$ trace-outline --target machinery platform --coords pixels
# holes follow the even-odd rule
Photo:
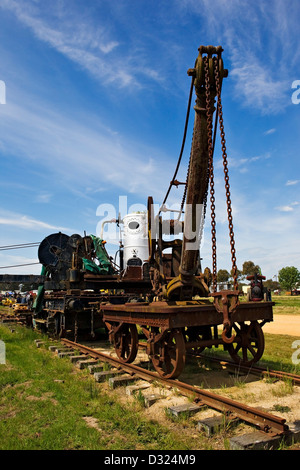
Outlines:
[[[101,310],[104,322],[109,322],[113,321],[137,324],[140,325],[161,327],[166,328],[177,328],[193,326],[216,325],[222,325],[223,321],[223,315],[217,311],[212,303],[208,301],[168,301],[162,301],[149,303],[140,302],[134,303],[126,303],[122,305],[101,304]],[[273,302],[241,302],[238,306],[232,319],[235,322],[256,321],[260,320],[269,321],[273,321],[273,314],[272,310]]]
[[[203,301],[162,301],[147,303],[142,302],[128,303],[121,305],[101,304],[100,309],[103,320],[109,331],[110,341],[114,344],[116,353],[123,362],[133,362],[138,351],[139,343],[137,326],[143,332],[147,340],[146,351],[159,375],[169,378],[177,378],[184,369],[187,351],[192,354],[199,354],[206,348],[222,346],[238,364],[248,365],[257,362],[263,354],[265,342],[262,327],[265,323],[273,320],[272,306],[274,302],[243,302],[239,303],[229,317],[230,328],[224,329],[224,315],[207,299]]]

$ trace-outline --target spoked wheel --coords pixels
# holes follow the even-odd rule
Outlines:
[[[204,350],[206,346],[201,346],[201,341],[208,340],[212,339],[211,327],[209,326],[197,326],[195,327],[187,327],[184,332],[186,343],[186,349],[189,349],[189,353],[196,355],[201,354]],[[193,347],[191,347],[190,343],[194,343]],[[200,343],[197,346],[196,343]]]
[[[154,255],[155,235],[155,229],[152,225],[154,221],[154,212],[153,199],[150,195],[148,198],[147,205],[148,226],[148,240],[149,258],[152,262]]]
[[[130,324],[121,324],[116,330],[114,337],[114,345],[116,353],[118,357],[121,361],[126,363],[130,363],[134,361],[136,357],[138,349],[138,334],[137,330],[136,325]]]
[[[185,342],[181,330],[177,329],[173,329],[164,333],[159,341],[155,342],[155,353],[151,357],[153,365],[156,370],[162,377],[169,378],[177,378],[183,370],[185,363]]]
[[[253,321],[249,324],[243,323],[234,323],[233,327],[236,332],[236,337],[233,343],[228,345],[227,349],[230,355],[235,362],[248,366],[252,364],[257,362],[261,357],[264,351],[265,344],[263,331],[260,325],[257,321]]]

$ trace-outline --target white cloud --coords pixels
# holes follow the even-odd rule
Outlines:
[[[276,129],[274,128],[270,128],[272,129],[268,129],[268,130],[264,132],[264,135],[268,135],[272,134],[276,132]]]
[[[108,43],[103,45],[104,44],[99,45],[100,50],[105,54],[109,53],[119,45],[120,44],[116,41],[112,41]]]
[[[280,113],[291,104],[290,88],[291,84],[290,72],[292,67],[299,62],[300,50],[300,45],[296,34],[299,16],[299,5],[297,1],[287,2],[283,0],[273,0],[271,9],[269,0],[262,0],[258,2],[235,0],[201,0],[181,0],[182,9],[191,14],[199,15],[202,19],[201,26],[208,37],[218,38],[231,62],[229,77],[233,77],[235,84],[235,98],[243,106],[260,112],[264,115]]]
[[[36,202],[43,203],[49,203],[51,201],[52,195],[49,193],[41,193],[36,196]]]
[[[274,79],[272,75],[265,65],[261,65],[257,59],[258,58],[248,57],[246,63],[240,66],[240,61],[235,60],[234,67],[230,75],[234,77],[236,84],[236,91],[241,100],[241,104],[245,106],[261,110],[262,114],[276,113],[280,112],[283,108],[289,104],[286,93],[288,80],[277,79],[279,80]]]
[[[1,147],[4,155],[13,155],[16,161],[28,162],[40,173],[52,177],[66,189],[77,193],[80,198],[100,192],[104,197],[133,192],[138,195],[153,195],[155,199],[161,201],[171,176],[167,155],[155,148],[148,147],[141,134],[133,141],[104,126],[98,116],[68,116],[44,102],[37,104],[39,90],[35,90],[36,98],[30,105],[24,101],[25,93],[18,97],[10,91],[11,102],[4,106],[0,129]],[[229,68],[231,96],[254,112],[273,113],[283,110],[290,102],[290,85],[285,87],[291,67],[285,67],[299,56],[299,47],[290,47],[289,33],[298,29],[289,27],[294,21],[288,6],[283,2],[275,0],[272,10],[268,4],[269,0],[255,3],[236,0],[192,0],[181,0],[176,6],[185,8],[190,18],[192,4],[203,21],[193,13],[193,22],[199,23],[204,37],[218,39],[224,48],[225,67]],[[143,77],[158,82],[168,76],[168,93],[173,93],[178,79],[176,71],[182,70],[182,56],[188,57],[189,42],[170,47],[167,36],[159,36],[158,55],[158,70],[149,63],[149,55],[154,60],[153,48],[143,43],[146,37],[152,41],[152,31],[146,30],[138,38],[139,44],[134,47],[133,34],[126,26],[127,18],[121,18],[126,38],[124,43],[101,23],[97,26],[88,9],[82,17],[64,1],[55,1],[49,4],[37,1],[0,0],[0,6],[11,12],[45,45],[51,47],[95,78],[102,84],[113,84],[119,87],[141,86]],[[295,234],[299,233],[299,222],[295,216],[297,201],[277,207],[277,212],[266,207],[253,188],[253,194],[240,195],[233,192],[234,222],[239,263],[249,258],[274,275],[274,263],[287,263],[295,249]],[[26,214],[0,213],[4,229],[20,227],[19,234],[30,231],[67,230],[44,222],[44,215],[32,215],[25,209]],[[262,154],[231,159],[228,167],[235,167],[241,172],[247,172],[263,159],[271,156],[259,150]],[[230,255],[226,222],[226,207],[217,213],[219,227],[226,229],[224,240],[217,230],[218,253],[221,260],[226,249]],[[38,197],[40,203],[50,201],[50,193],[42,190],[51,186],[43,186]],[[272,135],[276,130],[268,124],[260,127],[260,134]],[[169,34],[174,44],[174,23],[171,15],[168,22]],[[48,12],[59,4],[63,7],[60,18]],[[207,253],[211,249],[210,236],[207,236]],[[300,181],[295,179],[287,182],[288,187]],[[266,178],[266,192],[271,179],[268,174]],[[155,21],[163,20],[162,10]],[[163,60],[167,48],[169,61]],[[283,202],[272,202],[271,208]],[[160,66],[163,73],[157,73]],[[177,26],[181,18],[178,14]],[[16,235],[18,230],[10,230]],[[114,24],[118,24],[119,16]]]
[[[65,227],[61,227],[49,224],[49,223],[29,217],[29,216],[1,210],[0,213],[0,225],[14,227],[23,229],[28,230],[33,230],[38,231],[41,229],[46,229],[58,231],[64,231],[73,232],[73,230]]]
[[[284,206],[277,206],[276,209],[282,212],[290,212],[294,210],[291,206],[287,205],[282,205]]]
[[[265,154],[253,156],[254,157],[232,157],[230,160],[230,167],[234,168],[238,168],[240,173],[245,173],[249,171],[249,166],[253,163],[258,162],[256,161],[266,160],[270,158],[270,154],[271,153],[267,152]],[[219,160],[216,167],[218,168],[222,168],[223,164],[221,160]]]
[[[132,142],[126,137],[119,136],[112,130],[102,125],[98,117],[89,115],[76,118],[66,116],[51,108],[40,100],[39,104],[32,102],[21,106],[11,102],[3,109],[2,124],[0,130],[0,137],[6,154],[17,155],[29,164],[30,168],[37,165],[38,170],[46,174],[50,172],[58,177],[64,187],[71,191],[83,191],[87,186],[94,191],[103,185],[107,188],[114,188],[118,191],[134,192],[138,194],[162,198],[170,177],[170,171],[168,166],[162,163],[169,158],[158,149],[147,146],[144,142],[136,140]],[[38,196],[39,202],[48,202],[51,196],[48,191],[43,191]],[[17,103],[23,103],[22,98],[15,94]]]
[[[47,15],[47,9],[43,9],[38,3],[26,3],[16,0],[1,0],[0,7],[13,13],[17,19],[31,30],[36,37],[81,67],[98,80],[105,84],[113,84],[119,88],[128,87],[141,87],[141,77],[150,78],[157,82],[162,82],[162,77],[156,70],[150,69],[148,62],[141,61],[141,57],[132,59],[128,50],[124,58],[124,50],[116,54],[111,53],[120,47],[119,41],[110,38],[106,23],[95,23],[93,17],[83,20],[80,13],[74,10],[70,13],[69,9],[65,12],[61,9],[54,22],[50,17],[55,15],[55,7],[59,9],[55,3],[51,15]]]
[[[231,186],[231,198],[233,206],[233,224],[235,237],[237,266],[241,269],[243,262],[250,259],[261,267],[263,274],[270,278],[283,267],[290,265],[300,266],[300,252],[297,248],[297,234],[300,230],[300,218],[294,215],[298,207],[290,205],[295,210],[282,211],[268,210],[268,202],[256,194],[252,196],[242,191],[237,191],[235,186]],[[217,269],[230,269],[231,265],[228,229],[226,222],[226,209],[220,188],[216,186],[216,219],[217,225],[216,229],[217,249]],[[202,266],[211,266],[211,244],[210,221],[210,209],[208,203],[204,242],[201,254],[203,258]],[[221,197],[221,205],[219,202]]]
[[[23,274],[40,274],[41,270],[41,266],[39,263],[37,255],[37,248],[35,248],[36,254],[32,250],[32,257],[19,255],[13,256],[15,255],[4,255],[0,252],[0,270],[1,268],[0,274],[20,274],[21,270]]]
[[[300,180],[289,180],[286,182],[286,186],[290,186],[298,184]]]

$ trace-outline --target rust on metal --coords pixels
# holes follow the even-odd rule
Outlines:
[[[233,317],[239,304],[239,290],[232,291],[228,290],[221,291],[212,293],[212,297],[214,298],[214,305],[217,311],[223,315],[223,325],[224,329],[222,335],[224,342],[228,343],[232,343],[234,339],[234,336],[228,337],[227,334],[232,327],[233,321]],[[221,306],[219,301],[219,300],[221,300]]]
[[[185,321],[194,316],[198,321],[203,317],[201,324],[206,321],[206,315],[212,315],[216,324],[223,324],[223,313],[216,310],[215,305],[207,299],[202,301],[193,300],[189,301],[168,301],[146,302],[126,303],[122,305],[118,304],[100,303],[100,309],[105,318],[111,313],[116,313],[129,319],[130,315],[137,316],[142,313],[141,319],[146,322],[151,320],[154,314],[159,314],[163,315],[171,321],[181,322],[181,326],[185,326]],[[234,321],[261,320],[273,321],[273,316],[272,307],[275,303],[271,302],[256,303],[252,302],[242,302],[236,307]]]
[[[264,339],[259,321],[271,321],[273,317],[272,310],[272,302],[257,303],[251,302],[244,302],[235,307],[234,320],[230,324],[230,330],[225,330],[226,332],[234,330],[236,334],[231,336],[230,341],[223,335],[219,335],[217,326],[223,324],[223,311],[218,311],[212,303],[200,303],[200,301],[182,302],[170,302],[163,301],[148,303],[129,303],[122,305],[102,304],[101,309],[103,320],[110,332],[112,342],[115,342],[114,333],[123,324],[140,326],[145,334],[149,346],[147,351],[157,371],[163,375],[167,374],[169,378],[177,378],[183,370],[186,350],[198,351],[211,346],[224,345],[233,359],[237,362],[248,364],[258,361],[264,350]],[[133,349],[132,345],[127,344],[128,349]],[[249,321],[250,325],[244,323]]]

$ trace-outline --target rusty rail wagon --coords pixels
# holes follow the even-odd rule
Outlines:
[[[143,332],[147,340],[147,351],[153,365],[160,375],[170,378],[178,377],[184,369],[186,351],[201,352],[204,348],[222,344],[235,361],[247,364],[258,361],[264,352],[264,336],[262,330],[264,323],[272,320],[272,302],[240,302],[237,279],[237,272],[228,167],[221,96],[222,81],[229,73],[223,66],[222,47],[201,46],[194,68],[187,70],[192,79],[189,106],[194,89],[196,95],[194,125],[187,179],[183,184],[176,179],[181,156],[165,199],[159,212],[155,216],[152,197],[148,197],[148,239],[149,257],[147,262],[154,298],[147,302],[126,303],[121,306],[103,302],[100,308],[103,320],[108,328],[110,340],[114,343],[117,356],[125,362],[134,361],[138,348],[138,329]],[[225,191],[228,216],[230,245],[234,289],[217,292],[216,227],[214,178],[213,158],[217,125],[219,121],[225,181]],[[161,214],[165,207],[166,200],[172,186],[184,185],[184,193],[181,207],[184,211],[184,221],[172,220],[169,224],[169,234],[182,230],[182,239],[164,240],[164,221]],[[212,271],[206,267],[202,272],[199,243],[209,194],[210,200],[212,244]],[[215,113],[215,122],[213,127],[213,117]]]
[[[265,323],[273,320],[272,303],[260,298],[256,301],[241,301],[238,288],[235,243],[221,94],[222,83],[229,73],[223,65],[222,47],[200,46],[195,66],[188,70],[191,83],[183,142],[176,168],[164,200],[157,213],[151,195],[147,202],[147,214],[130,214],[113,222],[123,225],[127,238],[120,246],[118,267],[106,253],[102,238],[75,235],[68,237],[62,234],[52,234],[42,242],[39,249],[39,259],[43,265],[45,280],[36,304],[35,321],[52,325],[57,335],[65,336],[67,331],[74,333],[76,341],[78,328],[89,328],[92,334],[97,326],[105,325],[118,357],[124,362],[130,363],[135,359],[138,349],[140,334],[145,336],[148,354],[158,374],[167,378],[177,378],[182,372],[185,365],[186,352],[200,353],[204,348],[222,345],[236,362],[249,365],[260,360],[264,350],[264,336],[262,328]],[[233,290],[217,290],[217,256],[214,169],[214,153],[217,127],[220,131],[225,183],[225,192],[229,229],[229,246],[232,264]],[[195,97],[193,134],[186,181],[180,182],[177,178],[186,137],[191,104],[195,92]],[[210,207],[212,256],[212,269],[202,269],[201,262],[200,244],[208,203]],[[172,187],[183,187],[183,197],[177,218],[167,220],[164,215],[168,211],[167,200]]]

